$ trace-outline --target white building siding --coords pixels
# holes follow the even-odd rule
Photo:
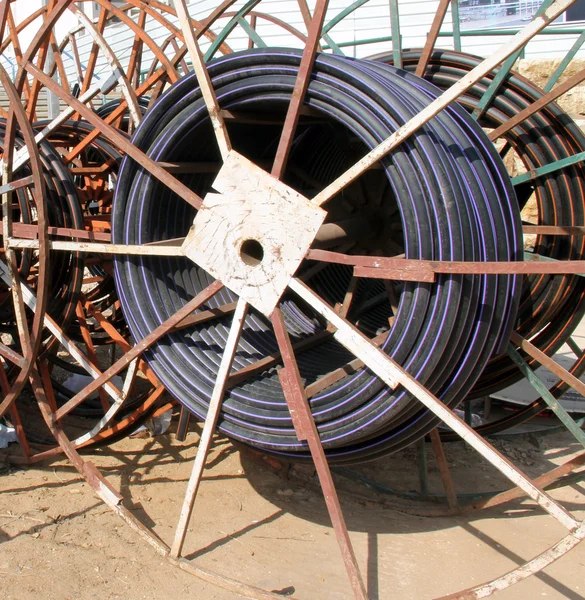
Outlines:
[[[331,29],[330,36],[336,43],[351,44],[360,40],[390,37],[390,16],[388,0],[370,0],[345,18]],[[403,48],[422,47],[438,6],[438,0],[399,0],[402,43]],[[565,55],[577,38],[577,34],[565,35],[539,35],[527,45],[525,58],[559,58]],[[257,12],[273,15],[305,34],[306,30],[297,0],[263,0],[254,8]],[[123,66],[127,66],[135,35],[125,23],[118,23],[107,26],[105,34],[107,41]],[[303,43],[299,39],[282,28],[260,18],[257,24],[257,32],[268,46],[302,47]],[[509,37],[493,36],[462,37],[462,50],[485,57],[493,52]],[[389,40],[361,45],[342,46],[344,53],[353,56],[364,57],[381,52],[391,51],[393,45]],[[219,0],[199,0],[189,4],[190,11],[194,18],[202,20],[217,6]],[[248,48],[249,37],[241,26],[237,26],[227,40],[233,51]],[[169,31],[148,17],[146,31],[158,46],[162,45]],[[87,32],[76,35],[82,64],[86,66],[93,41]],[[350,5],[349,0],[330,0],[326,23]],[[41,4],[41,0],[17,0],[15,6],[24,16]],[[70,85],[77,81],[77,72],[70,49],[65,56]],[[111,69],[101,52],[95,74],[104,78]],[[143,52],[142,70],[146,71],[154,56],[145,46]],[[441,37],[437,46],[453,49],[452,37]],[[446,32],[452,31],[451,11],[448,11],[442,30]],[[229,20],[223,17],[212,28],[217,34]],[[10,73],[12,66],[8,52],[2,63]],[[236,11],[245,5],[245,0],[240,0],[229,10]],[[201,41],[204,52],[209,46],[208,40]],[[307,0],[311,11],[314,7],[315,0]],[[171,57],[174,52],[170,47],[165,54]],[[91,1],[84,3],[91,13]],[[577,55],[585,58],[585,48]],[[577,27],[581,24],[567,24],[566,27]],[[65,35],[62,26],[58,35]]]
[[[330,35],[336,43],[371,39],[390,36],[390,13],[388,0],[370,0],[339,23],[331,30]],[[401,0],[399,4],[400,27],[402,36],[402,47],[407,48],[422,47],[439,4],[438,0]],[[577,38],[578,34],[556,35],[538,35],[526,48],[526,58],[551,58],[564,56]],[[296,0],[263,0],[254,10],[275,15],[305,33],[306,31]],[[463,36],[462,41],[462,50],[485,57],[494,52],[509,36],[492,36],[477,37]],[[299,46],[298,41],[275,26],[264,24],[258,31],[269,45],[286,45]],[[345,53],[361,57],[368,56],[379,52],[391,50],[392,42],[383,42],[344,48]],[[216,0],[203,0],[192,4],[189,7],[194,17],[202,19],[210,13],[216,5]],[[230,39],[230,43],[235,50],[246,47],[248,38],[239,26]],[[326,22],[333,18],[351,2],[339,0],[332,0],[329,5]],[[452,32],[452,22],[451,11],[448,11],[442,28],[442,32]],[[453,48],[453,41],[451,37],[441,37],[438,45],[447,48]],[[564,28],[579,28],[584,23],[567,23]],[[228,21],[224,18],[213,30],[217,31]],[[234,6],[234,11],[243,6],[245,2],[241,1]],[[308,4],[313,9],[314,1],[309,0]],[[585,57],[585,50],[581,50],[579,56]]]

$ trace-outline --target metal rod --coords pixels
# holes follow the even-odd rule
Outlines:
[[[110,381],[111,378],[127,366],[131,361],[142,353],[164,336],[186,317],[223,288],[222,282],[216,281],[202,291],[134,346],[103,373],[57,410],[56,418],[61,418],[78,405],[101,386]]]
[[[296,130],[300,114],[300,109],[303,104],[305,95],[310,81],[310,76],[314,62],[328,5],[328,0],[317,0],[317,2],[308,32],[307,38],[291,98],[283,126],[282,132],[276,152],[271,174],[278,179],[282,179]]]
[[[571,549],[581,542],[585,537],[585,526],[583,523],[577,530],[566,536],[556,544],[536,557],[502,576],[491,581],[460,592],[456,594],[442,597],[436,600],[447,600],[483,598],[490,596],[496,592],[505,589],[514,584],[519,582],[540,571],[553,562],[565,554]]]
[[[382,351],[370,344],[368,339],[347,321],[341,317],[306,285],[293,277],[288,286],[319,314],[329,321],[336,329],[334,335],[335,339],[360,359],[384,382],[393,389],[399,384],[409,391],[425,406],[502,473],[570,531],[578,530],[580,523],[571,514],[541,489],[536,486],[517,468],[439,400]]]
[[[185,0],[174,0],[175,8],[184,38],[204,101],[206,105],[219,149],[222,157],[224,161],[231,149],[231,144],[225,123],[221,114],[217,98],[196,37],[191,26],[189,15]]]
[[[522,55],[525,45],[522,45],[518,50],[508,57],[495,75],[485,91],[482,95],[473,111],[472,116],[477,120],[481,117],[497,93],[500,87],[516,62]],[[544,0],[537,10],[534,19],[536,19],[548,9],[554,0]]]
[[[211,396],[192,471],[185,496],[170,553],[171,557],[178,558],[181,554],[203,472],[212,441],[212,437],[218,420],[227,382],[242,331],[248,307],[247,303],[240,298],[235,309],[232,324],[229,332]]]
[[[102,254],[122,254],[131,255],[180,257],[184,256],[181,246],[151,245],[137,245],[113,244],[93,242],[48,240],[45,245],[52,250],[75,252],[88,252]],[[39,249],[41,243],[36,239],[20,239],[12,237],[8,241],[8,247],[15,249]]]
[[[583,69],[555,88],[534,102],[530,103],[525,109],[517,113],[510,119],[488,134],[488,137],[493,141],[500,137],[509,131],[542,108],[579,84],[585,79],[585,69]]]
[[[585,41],[585,31],[583,31],[575,41],[573,45],[546,83],[543,88],[544,92],[549,92],[554,86],[561,76],[566,68],[577,53]]]
[[[334,529],[355,598],[359,600],[367,600],[367,595],[365,587],[349,535],[335,486],[319,434],[306,397],[292,346],[282,313],[277,306],[272,315],[271,320],[283,360],[284,367],[278,371],[280,381],[298,439],[307,442],[315,465],[327,507]]]
[[[585,151],[583,151],[568,157],[531,170],[524,174],[511,178],[512,185],[516,186],[538,178],[544,175],[555,172],[571,165],[579,163],[585,160]]]
[[[393,62],[396,67],[402,68],[402,37],[400,31],[399,6],[398,0],[389,0],[390,18],[392,41],[392,46]]]
[[[448,8],[452,0],[440,0],[439,5],[436,10],[435,15],[422,52],[416,68],[415,73],[418,77],[423,77],[430,57],[435,45],[439,32],[444,20]]]
[[[452,476],[450,471],[443,444],[440,437],[440,433],[436,427],[430,433],[430,437],[434,453],[444,489],[446,494],[449,508],[454,511],[460,510],[459,503]]]

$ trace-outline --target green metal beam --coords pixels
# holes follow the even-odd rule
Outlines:
[[[566,342],[569,347],[574,354],[579,359],[583,356],[583,351],[580,346],[576,343],[572,337],[569,337]]]
[[[358,46],[377,43],[383,42],[392,41],[392,36],[382,36],[382,37],[363,39],[363,40],[343,42],[337,43],[338,47],[342,48],[343,47]],[[326,45],[322,49],[330,49],[330,46]]]
[[[508,75],[516,62],[521,55],[523,48],[522,48],[511,55],[502,65],[498,71],[482,96],[472,114],[473,117],[477,120],[481,117],[497,93],[504,80]],[[554,0],[544,0],[535,15],[535,18],[539,17],[552,4]]]
[[[241,19],[245,17],[261,0],[250,0],[233,16],[220,32],[204,56],[204,60],[207,61],[211,60],[219,48],[224,42],[229,35],[239,23]]]
[[[323,37],[327,33],[336,25],[357,9],[370,0],[356,0],[332,19],[328,23],[324,25],[322,32]]]
[[[453,43],[455,51],[461,51],[462,48],[461,43],[461,32],[460,21],[459,4],[459,0],[452,0],[451,4],[452,26],[453,30],[452,34],[453,38]],[[439,37],[441,34],[439,32]]]
[[[532,370],[524,359],[512,344],[509,344],[507,351],[509,356],[518,367],[520,371],[563,424],[572,434],[579,443],[585,448],[585,433],[581,427],[577,424],[543,383]]]
[[[257,47],[262,48],[267,47],[267,45],[261,37],[248,21],[243,17],[238,22],[239,24],[244,30]]]
[[[541,176],[560,170],[568,166],[581,162],[585,160],[585,152],[581,152],[574,155],[537,168],[532,170],[527,173],[514,177],[510,180],[514,186],[536,179]]]
[[[344,56],[345,56],[345,54],[341,49],[339,45],[335,43],[333,39],[327,34],[326,33],[322,33],[322,39],[327,43],[327,47],[333,50],[333,53],[337,55]]]
[[[551,76],[544,87],[544,91],[547,92],[551,90],[562,74],[570,62],[575,56],[585,41],[585,31],[583,31],[561,62],[558,67]]]
[[[398,0],[389,0],[391,32],[392,37],[393,65],[399,68],[402,68],[402,49],[400,27],[399,11]]]

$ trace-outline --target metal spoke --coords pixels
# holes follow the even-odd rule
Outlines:
[[[571,417],[556,398],[552,395],[548,389],[532,370],[513,345],[509,343],[508,348],[508,354],[528,381],[538,392],[540,396],[546,403],[551,410],[580,444],[585,448],[585,432]],[[547,366],[553,373],[564,372],[562,379],[576,379],[569,373],[560,367],[558,369],[549,363]],[[544,354],[533,347],[530,353],[537,354]],[[576,389],[581,391],[585,387],[582,383]],[[528,342],[523,345],[525,350],[529,347]],[[552,359],[548,359],[553,363]]]
[[[282,132],[276,152],[271,174],[278,179],[282,179],[284,173],[300,115],[300,111],[309,84],[310,76],[314,62],[328,5],[328,0],[317,0],[316,7],[309,27],[307,39],[301,60],[291,99],[285,119]]]
[[[107,370],[95,379],[60,408],[56,414],[56,418],[61,418],[106,383],[114,376],[129,365],[132,361],[169,332],[186,317],[212,297],[223,288],[221,282],[215,281],[192,299],[134,346]]]
[[[327,186],[313,198],[313,202],[320,206],[330,200],[348,185],[390,152],[461,95],[512,54],[565,11],[576,0],[557,0],[552,6],[500,48],[432,102],[424,109],[361,159],[352,167]]]
[[[352,266],[356,277],[390,279],[406,281],[435,282],[437,274],[583,274],[585,270],[585,261],[581,260],[558,261],[533,253],[524,253],[525,261],[436,261],[420,259],[410,259],[395,257],[351,255],[322,250],[312,249],[307,254],[307,259]]]
[[[288,286],[319,314],[328,320],[336,329],[334,338],[359,358],[392,389],[401,384],[449,427],[493,465],[515,485],[519,487],[532,499],[570,531],[576,531],[581,523],[547,494],[535,485],[518,469],[500,453],[489,444],[460,418],[451,411],[426,389],[381,350],[370,344],[366,337],[348,322],[337,314],[303,283],[293,278]]]
[[[356,358],[351,361],[322,377],[306,387],[305,391],[307,398],[311,398],[336,382],[364,367],[365,365],[360,359]],[[386,340],[391,331],[380,334],[369,341],[376,346],[381,346]]]
[[[184,37],[185,43],[188,49],[192,64],[194,70],[206,105],[222,158],[226,158],[232,147],[229,138],[226,126],[222,116],[212,83],[196,38],[190,24],[190,20],[185,0],[174,0],[175,7]]]
[[[435,45],[440,30],[447,12],[451,0],[440,0],[429,32],[423,50],[416,68],[415,73],[418,77],[423,77],[430,57]]]
[[[177,559],[181,554],[201,479],[221,408],[227,381],[231,368],[245,320],[248,304],[240,298],[236,307],[231,327],[227,339],[211,397],[209,403],[207,414],[199,442],[192,472],[183,504],[170,554]]]
[[[96,243],[80,241],[65,241],[49,240],[42,245],[53,250],[76,252],[87,252],[107,254],[178,257],[184,256],[181,246],[149,245],[137,244],[133,245],[123,244]],[[16,249],[39,249],[41,245],[38,239],[23,239],[9,238],[7,243],[9,248]]]
[[[315,422],[312,416],[300,375],[292,346],[281,311],[277,306],[272,315],[271,319],[284,365],[278,372],[280,381],[298,439],[307,442],[315,465],[328,510],[354,594],[355,598],[359,600],[367,600],[367,594],[350,538],[331,473]]]
[[[502,136],[534,114],[564,94],[578,85],[585,80],[585,69],[583,69],[549,92],[536,101],[532,103],[523,110],[517,113],[510,119],[489,133],[488,137],[493,141]]]

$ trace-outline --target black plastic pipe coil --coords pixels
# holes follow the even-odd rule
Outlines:
[[[407,257],[441,260],[516,260],[521,257],[522,243],[517,201],[501,160],[479,126],[460,108],[452,105],[382,161],[383,170],[373,171],[325,205],[331,221],[365,215],[372,224],[372,234],[335,249],[349,253],[394,255],[402,247]],[[520,290],[517,276],[440,276],[433,285],[410,282],[394,286],[400,300],[394,320],[383,281],[360,280],[348,318],[371,337],[389,332],[382,348],[447,404],[454,407],[471,389],[494,350],[506,343],[516,313]],[[422,79],[379,63],[318,54],[305,102],[313,115],[299,124],[285,181],[310,197],[429,103],[439,92]],[[435,418],[401,388],[392,392],[365,368],[358,368],[310,398],[311,408],[329,457],[339,462],[359,461],[393,451],[420,437],[435,424]],[[232,54],[210,63],[209,71],[221,108],[250,118],[229,123],[233,148],[260,164],[271,164],[299,66],[300,52],[286,49],[264,49]],[[129,327],[136,341],[144,337],[213,280],[188,259],[124,256],[115,261],[116,285]],[[196,80],[192,74],[171,87],[148,112],[132,141],[155,161],[216,163],[221,161]],[[145,356],[170,393],[197,415],[204,417],[231,321],[230,316],[170,333]],[[185,236],[193,220],[194,210],[126,156],[120,170],[113,210],[113,242],[139,244]],[[297,440],[274,367],[227,390],[218,427],[228,435],[267,450],[300,456],[307,448]],[[306,386],[355,358],[330,337],[296,355]],[[277,350],[270,323],[253,310],[248,316],[234,363],[234,372]],[[330,304],[342,301],[351,278],[351,269],[337,265],[320,265],[305,260],[298,272]],[[287,293],[280,302],[293,343],[324,331],[324,325],[310,309]],[[211,188],[214,172],[185,174],[178,177],[202,196]],[[210,309],[233,301],[236,297],[226,288],[201,308]]]
[[[45,140],[39,144],[39,152],[43,170],[42,174],[45,185],[47,207],[46,212],[48,224],[52,226],[71,228],[83,228],[83,220],[78,199],[71,175],[54,146]],[[81,289],[83,274],[83,262],[80,253],[70,252],[52,253],[49,265],[51,276],[48,280],[49,290],[47,312],[61,328],[66,330],[75,314],[75,303]],[[14,191],[13,210],[13,219],[14,223],[36,224],[36,204],[38,200],[32,187],[23,187]],[[0,304],[0,331],[12,334],[13,339],[18,340],[17,328],[11,294],[2,292]],[[25,250],[18,253],[18,266],[21,279],[26,282],[30,277],[29,284],[35,290],[35,254],[33,250]],[[56,340],[47,330],[43,337],[43,352],[53,347]],[[24,148],[24,141],[17,131],[15,139],[15,150]],[[30,174],[30,168],[25,165],[16,174],[16,178],[21,178]],[[3,119],[0,123],[0,145],[4,146],[5,122]]]
[[[522,294],[515,329],[542,351],[551,356],[560,349],[581,321],[585,312],[585,279],[575,275],[533,275],[523,277]],[[565,159],[585,151],[585,136],[576,123],[555,103],[550,103],[506,133],[503,138],[528,171]],[[540,225],[581,226],[585,225],[585,165],[580,162],[546,174],[516,188],[521,208],[534,193],[538,213],[536,222]],[[506,78],[479,121],[483,127],[495,129],[541,98],[544,93],[523,76],[511,72]],[[424,78],[445,91],[483,60],[473,55],[443,49],[432,52]],[[522,375],[509,357],[504,354],[492,358],[472,391],[472,396],[481,396],[498,391],[521,379]],[[585,256],[585,236],[570,236],[537,235],[529,251],[557,260],[583,260]],[[533,416],[547,406],[540,398],[535,403],[500,422],[481,428],[487,433],[511,426]],[[497,69],[472,87],[459,99],[459,103],[471,114],[496,73]],[[403,52],[403,67],[409,71],[415,71],[422,50],[414,49]],[[576,377],[585,372],[585,354],[576,361],[571,370]],[[560,381],[550,391],[559,398],[569,387]],[[372,58],[386,62],[392,62],[391,54],[382,54]],[[540,364],[520,351],[531,367],[537,368]]]
[[[127,328],[121,311],[117,306],[117,296],[114,285],[113,278],[99,263],[89,260],[86,266],[90,275],[102,279],[90,288],[84,290],[85,298],[98,310],[102,312],[119,333],[126,336]],[[83,152],[81,162],[85,165],[107,165],[108,169],[106,174],[111,180],[111,185],[114,186],[123,153],[102,136],[96,136]],[[77,190],[78,201],[83,216],[109,216],[111,209],[111,187],[109,182],[100,193],[99,202],[92,198],[86,198],[84,189],[86,185],[83,175],[74,175],[73,180]],[[50,133],[49,141],[58,146],[74,147],[95,130],[87,121],[67,121]],[[93,343],[97,345],[112,342],[111,336],[89,318],[86,323],[91,334]],[[78,322],[72,321],[67,333],[75,341],[83,341]],[[72,371],[86,375],[86,369],[73,363],[66,363],[54,355],[53,360]],[[118,105],[120,101],[113,101],[102,106],[106,116]],[[35,128],[39,130],[48,124],[48,121],[35,123]]]

